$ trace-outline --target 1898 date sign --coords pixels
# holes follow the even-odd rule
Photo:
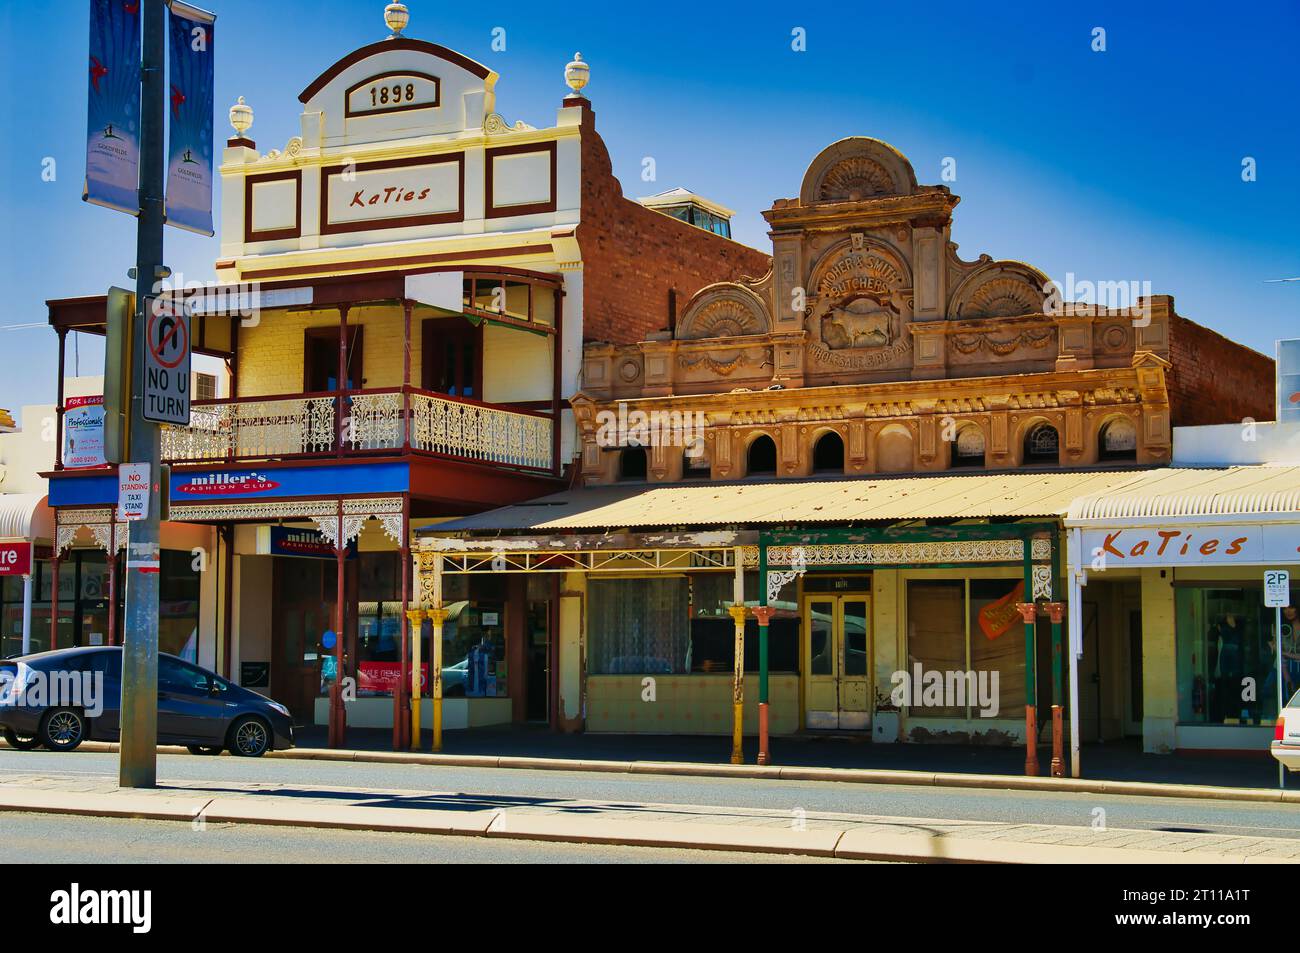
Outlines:
[[[155,301],[149,311],[144,372],[144,419],[155,423],[172,423],[188,426],[190,419],[190,374],[191,354],[190,317],[182,311]]]

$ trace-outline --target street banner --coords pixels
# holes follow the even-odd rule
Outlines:
[[[102,395],[79,397],[70,397],[65,400],[64,421],[64,443],[62,459],[63,466],[70,469],[102,466],[106,462],[104,452],[104,399]]]
[[[176,0],[171,0],[169,22],[169,144],[165,215],[167,224],[209,236],[214,235],[212,211],[214,80],[213,35],[214,15]]]
[[[87,160],[82,200],[138,216],[140,107],[141,99],[141,28],[139,0],[91,0],[90,13]]]

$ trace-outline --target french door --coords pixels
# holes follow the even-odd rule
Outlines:
[[[871,624],[870,595],[861,593],[807,594],[803,610],[805,693],[806,728],[863,730],[870,728],[870,680]]]

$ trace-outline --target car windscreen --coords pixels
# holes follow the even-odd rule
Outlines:
[[[1284,707],[1292,709],[1300,708],[1300,690],[1298,690],[1291,698],[1287,705]]]

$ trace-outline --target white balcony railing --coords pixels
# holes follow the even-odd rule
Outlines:
[[[409,447],[414,450],[522,468],[550,469],[552,465],[552,424],[551,417],[444,397],[413,389],[397,390],[351,393],[345,398],[341,440],[345,453],[402,449],[409,430]],[[337,441],[336,396],[310,395],[192,403],[190,427],[166,425],[161,428],[162,459],[168,462],[214,462],[336,455]]]

